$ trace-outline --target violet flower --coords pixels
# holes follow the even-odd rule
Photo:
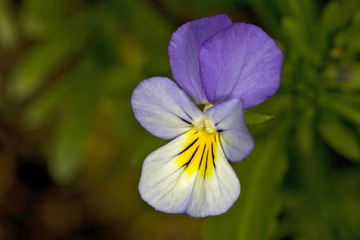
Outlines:
[[[240,195],[240,183],[228,161],[241,161],[250,153],[254,145],[254,140],[248,131],[244,120],[243,109],[255,106],[274,94],[279,87],[283,55],[273,39],[257,26],[243,23],[234,23],[224,14],[188,22],[179,28],[173,33],[169,46],[170,65],[174,77],[181,89],[170,79],[163,77],[155,77],[142,81],[133,92],[131,103],[136,118],[145,129],[155,136],[165,139],[175,139],[152,153],[144,161],[140,180],[139,189],[142,198],[157,210],[169,213],[186,213],[193,217],[202,217],[221,214],[227,211]],[[193,99],[196,104],[205,106],[202,112],[191,100],[187,94]]]

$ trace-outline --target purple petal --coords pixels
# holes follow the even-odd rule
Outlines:
[[[180,88],[174,82],[167,78],[163,77],[154,77],[143,81],[134,89],[131,99],[131,103],[135,117],[144,128],[152,134],[160,138],[169,139],[174,138],[190,130],[193,126],[192,124],[202,118],[203,114]]]
[[[201,83],[199,72],[198,56],[200,48],[204,41],[217,32],[232,23],[230,19],[225,15],[218,15],[212,17],[204,18],[186,23],[180,27],[174,32],[170,41],[168,52],[171,69],[174,78],[183,90],[184,89],[198,104],[206,103],[208,102]]]
[[[254,141],[248,130],[244,119],[243,110],[243,102],[239,99],[232,99],[214,106],[207,111],[207,113],[212,122],[220,134],[220,139],[221,145],[226,156],[228,160],[233,161],[240,161],[246,157],[250,153],[254,146]]]
[[[220,31],[204,42],[199,54],[200,74],[204,89],[209,102],[214,103],[218,103],[231,98],[240,98],[244,100],[244,108],[255,106],[274,94],[280,86],[280,81],[283,56],[281,51],[273,39],[268,36],[261,28],[250,24],[240,23],[234,23]]]

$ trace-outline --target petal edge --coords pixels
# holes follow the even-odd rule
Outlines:
[[[163,77],[154,77],[142,81],[134,90],[131,99],[131,103],[135,117],[145,129],[155,136],[165,139],[169,139],[174,138],[186,132],[191,128],[193,123],[203,116],[203,114],[180,88],[174,82],[167,78]]]
[[[248,130],[244,119],[243,110],[243,101],[239,99],[232,99],[227,101],[210,108],[207,112],[211,121],[212,121],[217,130],[220,134],[220,141],[225,155],[228,160],[236,162],[244,159],[252,150],[254,146],[254,140]]]
[[[198,56],[200,48],[204,41],[217,32],[232,23],[229,17],[225,15],[219,15],[206,18],[203,18],[186,23],[178,28],[173,34],[170,41],[168,51],[171,70],[175,80],[198,104],[203,104],[208,102],[203,89],[199,73],[199,63]]]
[[[212,103],[217,103],[225,101],[232,98],[240,98],[244,100],[244,109],[257,105],[265,100],[276,92],[280,85],[283,56],[281,51],[273,39],[266,34],[261,28],[251,24],[241,23],[235,23],[223,29],[204,42],[199,52],[200,74],[201,78],[207,98]]]

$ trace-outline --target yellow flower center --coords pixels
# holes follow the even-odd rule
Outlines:
[[[183,148],[183,149],[179,154],[176,162],[179,166],[184,168],[184,169],[189,177],[194,173],[199,170],[200,177],[208,177],[212,176],[215,166],[216,168],[217,152],[219,138],[219,134],[206,114],[205,117],[195,124],[194,123],[194,128],[187,133],[188,136]]]

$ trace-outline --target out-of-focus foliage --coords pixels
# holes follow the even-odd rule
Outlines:
[[[240,240],[289,239],[360,239],[360,233],[360,69],[360,2],[356,0],[313,1],[309,0],[226,0],[222,1],[208,0],[183,1],[167,0],[19,0],[0,0],[0,239],[200,239],[236,239]],[[235,21],[243,21],[259,25],[274,39],[285,54],[281,87],[274,97],[246,112],[245,118],[256,143],[254,150],[244,161],[233,165],[241,182],[242,192],[239,199],[227,213],[205,219],[195,219],[182,215],[171,215],[157,212],[142,201],[137,191],[142,161],[151,152],[166,142],[150,135],[135,121],[130,104],[131,92],[141,80],[154,76],[171,76],[167,53],[167,48],[172,32],[184,22],[219,13],[226,13]]]
[[[221,216],[209,220],[205,237],[209,239],[285,239],[356,239],[360,237],[359,222],[360,204],[355,203],[360,198],[359,183],[359,166],[351,164],[360,161],[359,121],[360,105],[359,45],[360,39],[359,10],[360,2],[351,0],[333,1],[323,4],[312,1],[278,1],[274,2],[258,0],[246,2],[275,37],[285,56],[281,88],[275,96],[256,108],[257,112],[269,113],[275,117],[259,129],[252,129],[258,140],[253,152],[244,162],[243,166],[236,166],[242,184],[243,194],[228,215]]]

